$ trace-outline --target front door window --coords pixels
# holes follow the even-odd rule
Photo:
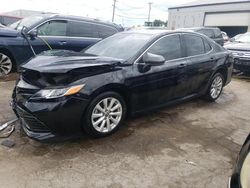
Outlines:
[[[37,28],[38,34],[40,36],[66,36],[67,30],[67,23],[68,22],[59,20],[57,21],[49,21]]]

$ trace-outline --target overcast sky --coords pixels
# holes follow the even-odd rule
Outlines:
[[[19,9],[25,9],[41,11],[45,11],[59,13],[90,17],[92,18],[96,18],[108,21],[111,21],[112,15],[112,10],[113,0],[0,0],[0,12],[6,12]],[[147,21],[149,2],[152,2],[151,17],[151,21],[155,19],[160,19],[166,22],[168,15],[167,11],[169,7],[186,3],[190,2],[195,0],[130,0],[117,0],[116,6],[115,23],[124,25],[125,26],[129,26],[142,24]]]

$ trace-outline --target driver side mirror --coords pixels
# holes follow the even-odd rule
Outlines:
[[[31,31],[30,30],[29,35],[31,39],[35,39],[38,35],[38,33],[37,29],[35,29]]]
[[[148,52],[144,54],[142,58],[142,59],[144,63],[149,65],[152,66],[156,66],[164,64],[166,60],[165,59],[163,56],[151,53],[148,53]]]

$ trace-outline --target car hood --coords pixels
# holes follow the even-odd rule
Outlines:
[[[78,52],[69,51],[65,50],[54,50],[50,51],[47,51],[40,54],[21,66],[21,70],[22,74],[21,78],[30,84],[41,88],[57,86],[63,86],[88,77],[96,75],[114,71],[121,69],[121,60],[112,58],[96,56],[91,55]]]
[[[231,50],[247,51],[250,51],[250,43],[244,43],[232,42],[234,43],[230,43],[224,46],[226,49]]]
[[[21,66],[22,69],[27,69],[37,71],[41,73],[66,73],[70,71],[82,69],[90,68],[93,72],[95,68],[99,70],[101,66],[102,68],[106,67],[115,66],[121,63],[124,60],[107,57],[95,56],[78,52],[69,51],[65,50],[53,50],[51,51],[47,51],[40,54]]]
[[[0,28],[0,37],[17,37],[17,36],[19,33],[19,31],[6,27],[2,28]]]

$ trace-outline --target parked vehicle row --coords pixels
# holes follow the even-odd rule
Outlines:
[[[0,30],[0,74],[7,74],[14,70],[16,70],[19,65],[27,61],[35,55],[50,49],[64,49],[68,50],[79,51],[115,33],[124,30],[118,25],[97,21],[93,19],[89,19],[71,16],[67,16],[52,14],[43,14],[23,19],[10,25],[10,27],[16,31],[6,28]],[[197,28],[184,28],[180,30],[191,30],[205,35],[217,42],[218,44],[223,45],[228,39],[227,35],[218,28],[206,27],[201,27]],[[24,34],[20,31],[25,27]],[[162,30],[166,30],[166,28],[161,28]]]
[[[207,37],[194,32],[151,30],[133,31],[121,32],[99,42],[81,53],[69,51],[49,51],[41,54],[22,66],[22,74],[13,93],[14,110],[21,119],[24,130],[29,136],[38,140],[47,140],[62,135],[83,130],[94,137],[100,137],[108,135],[114,132],[119,128],[127,114],[133,114],[161,107],[166,105],[196,97],[205,96],[208,100],[213,101],[219,97],[224,86],[230,83],[233,65],[230,53]]]
[[[52,14],[42,14],[40,15],[34,16],[20,20],[10,25],[10,29],[5,27],[0,29],[0,74],[7,74],[14,70],[16,70],[19,65],[27,61],[34,56],[34,53],[37,54],[50,49],[64,49],[68,50],[79,51],[105,38],[123,30],[123,28],[114,24],[102,22],[92,19],[71,16],[67,16]],[[241,71],[246,72],[250,71],[248,63],[249,62],[248,57],[249,49],[247,49],[247,41],[239,39],[243,34],[239,34],[230,40],[231,42],[226,44],[226,48],[233,52],[235,59],[235,69]],[[199,27],[195,28],[183,28],[180,30],[188,30],[200,33],[205,35],[217,42],[219,44],[223,46],[225,42],[229,41],[229,38],[225,32],[221,32],[219,28],[205,27]],[[25,27],[25,31],[26,37],[22,34],[21,30]],[[248,37],[247,33],[242,37]],[[240,44],[235,43],[244,43],[244,45]]]
[[[51,48],[54,49],[64,49],[68,50],[79,51],[105,38],[123,30],[123,28],[115,24],[98,21],[94,19],[90,19],[72,16],[67,16],[52,14],[43,14],[34,16],[23,19],[10,25],[9,28],[0,28],[0,74],[3,73],[7,74],[21,64],[26,62],[36,54],[38,54]]]

